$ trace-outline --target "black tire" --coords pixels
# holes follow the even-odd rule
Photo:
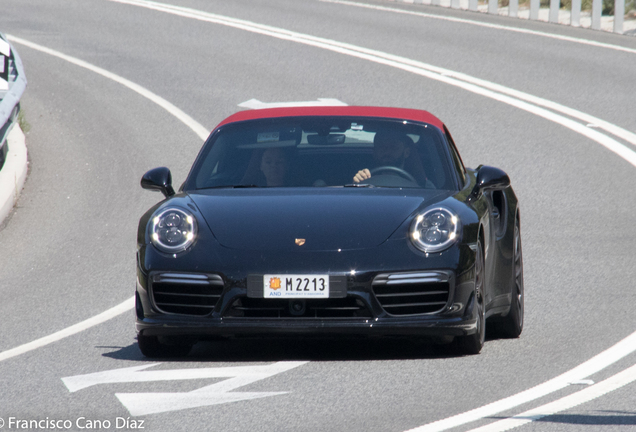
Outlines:
[[[515,223],[514,242],[514,253],[513,257],[514,277],[511,288],[511,304],[509,312],[498,325],[499,332],[503,337],[512,338],[518,338],[522,332],[524,321],[524,297],[523,266],[522,249],[519,224],[517,220]]]
[[[484,306],[484,292],[485,276],[484,278],[485,266],[483,252],[481,241],[478,241],[475,262],[475,291],[473,299],[473,306],[474,314],[477,320],[476,322],[477,330],[474,334],[455,338],[457,351],[462,354],[475,355],[480,353],[485,343],[486,325]]]
[[[190,343],[178,343],[170,344],[164,343],[156,336],[144,336],[140,334],[137,336],[139,348],[142,354],[147,357],[154,358],[179,357],[183,357],[188,355],[193,345]]]

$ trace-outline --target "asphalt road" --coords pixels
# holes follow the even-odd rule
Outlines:
[[[479,356],[455,357],[440,349],[413,340],[247,340],[199,343],[189,357],[152,366],[137,350],[132,310],[54,343],[0,361],[0,428],[20,430],[21,420],[63,421],[48,430],[79,429],[173,431],[405,431],[475,409],[537,386],[584,363],[635,332],[636,166],[588,137],[555,121],[450,83],[374,61],[249,30],[106,0],[4,0],[0,6],[0,31],[87,62],[133,82],[172,103],[209,130],[245,101],[284,102],[336,98],[348,104],[397,106],[430,110],[448,125],[467,166],[492,165],[508,171],[520,200],[526,288],[526,326],[520,340],[490,339]],[[0,233],[0,359],[2,353],[64,329],[118,305],[133,295],[135,283],[135,236],[138,217],[161,197],[139,188],[139,178],[148,168],[170,166],[176,185],[182,182],[203,141],[193,130],[158,105],[121,84],[65,60],[16,42],[30,83],[21,103],[32,129],[28,136],[30,174],[16,210]],[[486,80],[570,107],[636,134],[636,38],[418,5],[370,1],[366,4],[521,28],[630,48],[631,52],[461,22],[313,0],[171,0],[171,4],[376,50]],[[234,392],[286,392],[259,398],[184,409],[133,416],[124,394],[144,393],[138,399],[152,402],[162,393],[186,393],[224,381],[214,376],[188,380],[174,370],[243,367],[234,374],[281,363],[291,369],[240,386]],[[633,381],[596,399],[518,427],[517,431],[636,431],[636,385]],[[160,381],[123,378],[71,392],[62,378],[143,365],[165,373]],[[580,382],[451,430],[466,431],[549,404],[593,386]],[[598,383],[636,364],[633,339],[623,357],[584,378]],[[569,117],[633,150],[635,145]],[[210,397],[200,390],[192,400]]]

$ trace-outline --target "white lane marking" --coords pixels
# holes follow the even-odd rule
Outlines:
[[[592,116],[550,101],[464,74],[403,57],[344,43],[243,20],[177,6],[145,0],[108,0],[113,2],[132,5],[206,22],[214,23],[276,38],[324,49],[399,69],[454,86],[516,107],[562,125],[597,142],[635,166],[636,166],[636,153],[618,142],[596,131],[592,131],[578,123],[532,104],[544,106],[585,121],[603,125],[610,132],[636,145],[636,135],[631,132]]]
[[[595,384],[593,380],[585,379],[587,380],[579,380],[571,382],[568,384],[575,385],[591,385]]]
[[[81,322],[71,326],[52,334],[9,350],[0,353],[0,361],[8,359],[25,353],[42,347],[67,337],[78,333],[100,324],[130,310],[134,307],[134,296],[120,304],[97,315]]]
[[[11,35],[6,35],[10,41],[59,58],[103,76],[123,85],[160,106],[181,121],[203,140],[207,139],[209,131],[204,127],[171,103],[141,86],[115,74],[81,60],[51,49]],[[0,361],[8,359],[50,344],[104,322],[134,308],[134,296],[119,305],[91,318],[50,335],[0,353]]]
[[[530,98],[535,102],[552,108],[567,109],[561,105],[511,89],[449,70],[433,66],[428,64],[378,51],[274,27],[186,8],[145,0],[108,0],[115,2],[142,7],[183,17],[227,26],[280,39],[316,47],[396,68],[457,87],[516,107],[566,127],[595,141],[636,167],[636,152],[604,134],[586,127],[570,119],[525,101],[520,98]],[[620,130],[622,136],[630,137],[631,132],[622,129],[615,125],[611,125],[614,130]],[[596,118],[597,124],[608,123]],[[568,108],[572,114],[579,112]],[[509,94],[498,93],[504,91]],[[636,145],[636,136],[633,143]],[[455,76],[463,78],[458,80]]]
[[[527,411],[518,415],[489,424],[479,428],[473,429],[468,432],[503,432],[540,419],[572,408],[595,399],[620,388],[635,381],[636,381],[636,365],[631,367],[605,380],[580,391],[539,407]]]
[[[399,61],[448,77],[463,81],[503,94],[540,106],[547,108],[587,123],[587,127],[602,129],[636,146],[636,134],[613,124],[591,115],[549,100],[485,80],[481,79],[465,74],[404,58],[394,57]],[[390,58],[394,56],[388,55],[384,58]]]
[[[134,91],[158,105],[185,124],[203,140],[208,139],[209,131],[187,114],[163,98],[155,94],[143,87],[133,82],[104,69],[100,68],[82,60],[67,55],[60,52],[8,34],[7,38],[11,41],[64,60],[110,79]]]
[[[398,65],[410,66],[427,71],[433,72],[434,75],[426,75],[426,77],[456,85],[456,83],[439,78],[460,80],[540,106],[553,110],[585,122],[592,123],[612,134],[636,146],[636,134],[594,116],[536,96],[462,73],[417,61],[411,59],[332,40],[290,31],[283,29],[196,10],[152,1],[140,0],[109,0],[164,12],[184,17],[228,26],[277,38],[314,46],[325,49],[383,64],[416,73]],[[390,63],[379,61],[377,58],[394,62]],[[606,48],[615,46],[600,44]],[[368,54],[372,57],[362,56],[357,54]],[[580,42],[586,40],[570,38]],[[337,49],[342,47],[345,51]]]
[[[240,107],[254,109],[259,109],[281,107],[308,107],[337,106],[347,106],[347,104],[336,99],[326,98],[319,98],[315,101],[284,102],[272,102],[270,103],[262,102],[256,99],[252,99],[237,105]]]
[[[458,72],[434,66],[428,64],[405,58],[382,53],[373,53],[381,57],[399,62],[439,74],[443,77],[459,80],[506,95],[561,113],[587,123],[586,127],[600,128],[636,146],[636,134],[613,124],[591,115],[555,102],[529,94],[524,92]]]
[[[326,3],[332,3],[358,7],[402,14],[418,16],[428,18],[473,25],[495,29],[551,38],[565,41],[604,48],[636,54],[636,49],[633,49],[617,45],[609,44],[581,38],[572,37],[550,33],[537,31],[515,27],[493,24],[472,20],[419,12],[389,7],[371,5],[361,3],[342,0],[317,0]]]
[[[279,362],[269,365],[243,366],[212,368],[142,371],[145,369],[159,365],[160,363],[117,369],[84,375],[62,378],[69,391],[74,392],[91,386],[100,384],[184,380],[197,380],[215,378],[230,378],[220,382],[200,388],[191,392],[177,393],[117,393],[116,396],[133,416],[146,415],[220,404],[285,394],[289,392],[230,392],[238,388],[298,367],[308,363],[307,361],[297,361],[295,362]]]
[[[636,351],[636,331],[613,346],[571,370],[539,385],[514,395],[466,412],[412,429],[406,432],[440,432],[497,414],[542,397],[564,388],[574,382],[582,380],[600,371],[628,355]]]

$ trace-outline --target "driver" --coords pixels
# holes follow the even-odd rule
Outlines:
[[[381,131],[375,134],[374,140],[373,157],[377,167],[391,166],[404,169],[405,162],[410,155],[414,142],[408,135],[396,132],[386,131]],[[371,171],[366,168],[359,171],[353,178],[354,183],[359,183],[371,177]]]

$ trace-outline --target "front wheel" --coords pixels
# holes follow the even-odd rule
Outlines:
[[[139,334],[137,338],[138,340],[138,345],[141,352],[144,356],[152,358],[179,357],[187,356],[193,346],[192,343],[179,342],[175,341],[172,343],[165,343],[156,336],[146,336]]]
[[[477,331],[473,334],[465,336],[456,337],[456,347],[460,353],[471,355],[479,354],[483,347],[485,342],[485,333],[486,325],[484,305],[484,276],[485,268],[484,259],[481,241],[477,242],[477,250],[475,260],[475,291],[473,299],[474,304],[472,309],[475,311]]]
[[[513,259],[514,273],[514,280],[511,289],[511,302],[510,311],[503,320],[502,322],[498,323],[498,330],[504,337],[513,338],[518,338],[523,330],[524,316],[524,295],[523,266],[522,251],[519,224],[516,220],[514,235],[514,255]]]

